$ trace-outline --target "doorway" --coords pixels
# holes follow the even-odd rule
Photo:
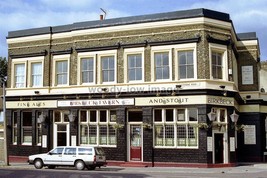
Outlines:
[[[128,146],[128,160],[131,161],[137,161],[141,162],[143,159],[143,136],[142,117],[142,111],[128,111],[128,141],[129,139]]]
[[[215,156],[214,154],[215,158],[215,163],[224,163],[224,150],[223,135],[222,133],[217,133],[215,134],[214,135],[214,144]]]
[[[65,111],[55,111],[54,114],[54,128],[53,137],[54,139],[53,144],[54,148],[58,146],[69,146],[70,144],[70,131],[68,115],[69,113]]]
[[[142,161],[142,127],[141,125],[137,125],[133,124],[135,125],[130,125],[130,161]]]
[[[56,130],[56,139],[55,143],[56,141],[56,146],[66,146],[70,145],[68,143],[68,124],[56,124],[55,128]]]

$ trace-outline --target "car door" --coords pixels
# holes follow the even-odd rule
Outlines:
[[[77,152],[77,148],[75,147],[66,147],[63,153],[62,158],[62,163],[60,164],[65,165],[74,165],[74,163],[76,159]]]
[[[59,147],[57,148],[56,148],[49,152],[46,157],[45,157],[43,161],[45,165],[61,165],[62,155],[64,148],[65,147]]]

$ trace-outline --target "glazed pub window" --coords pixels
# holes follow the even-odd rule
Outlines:
[[[128,70],[128,80],[131,81],[138,81],[142,80],[143,76],[142,78],[142,54],[129,54],[128,56],[127,54]]]
[[[216,117],[214,122],[223,123],[227,123],[227,110],[223,108],[212,108],[212,110],[215,114],[216,112]]]
[[[12,142],[15,146],[17,144],[18,130],[18,114],[17,112],[13,112],[12,125]]]
[[[188,147],[189,148],[198,148],[198,126],[197,128],[198,120],[198,110],[195,108],[175,109],[154,109],[154,139],[155,147],[167,147],[184,148]]]
[[[22,144],[29,145],[33,144],[32,143],[32,112],[23,112],[22,114],[21,125],[21,127],[22,125],[21,130],[22,128],[21,133]]]
[[[222,58],[223,54],[220,52],[212,51],[212,75],[213,79],[223,79],[223,56]]]
[[[79,134],[80,132],[80,144],[83,145],[88,145],[107,146],[116,146],[117,142],[116,141],[116,131],[113,125],[116,124],[116,112],[113,110],[81,110],[80,113],[80,118],[79,122],[80,128]]]
[[[68,81],[68,61],[66,60],[62,61],[56,61],[56,85],[66,85]]]
[[[14,84],[15,88],[22,88],[26,86],[25,74],[26,74],[25,64],[24,63],[22,64],[15,64],[14,67],[15,71],[14,69],[14,82],[15,80]]]
[[[194,78],[194,65],[193,50],[188,50],[190,51],[178,51],[178,57],[179,73],[179,79],[183,79]]]
[[[169,52],[156,52],[154,53],[155,67],[155,78],[156,80],[169,79],[170,77],[170,71],[169,56]]]
[[[85,58],[81,59],[81,67],[82,83],[94,83],[95,68],[95,64],[94,59],[93,57],[88,57],[90,58]]]
[[[115,80],[115,61],[114,56],[102,56],[101,58],[101,62],[102,78],[102,82],[114,82]]]
[[[31,86],[34,87],[42,86],[43,82],[42,71],[43,71],[42,67],[42,63],[40,62],[33,62],[35,63],[31,63]]]
[[[70,111],[54,111],[54,122],[57,123],[69,123],[69,119],[68,117],[70,113],[68,112]]]

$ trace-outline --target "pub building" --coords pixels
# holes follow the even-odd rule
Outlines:
[[[6,91],[6,108],[8,151],[9,159],[27,158],[28,155],[47,152],[58,146],[92,145],[104,147],[109,165],[132,166],[193,166],[198,167],[233,166],[241,161],[255,162],[264,161],[264,154],[266,150],[266,131],[265,124],[267,105],[259,86],[260,51],[258,39],[255,32],[243,33],[236,33],[233,23],[228,14],[207,9],[192,9],[181,11],[81,22],[59,26],[43,27],[9,32],[7,37],[9,70],[8,77],[8,87]]]

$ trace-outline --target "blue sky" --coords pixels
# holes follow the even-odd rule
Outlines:
[[[248,1],[244,0],[1,0],[0,3],[0,56],[7,57],[7,49],[6,38],[8,31],[12,31],[38,27],[52,26],[68,24],[83,21],[98,20],[101,13],[100,7],[107,11],[107,18],[111,18],[149,14],[199,8],[206,8],[223,12],[229,13],[237,33],[250,32],[256,32],[260,42],[261,60],[267,60],[267,43],[266,34],[267,25],[266,21],[267,17],[267,4],[266,0],[252,0]]]

